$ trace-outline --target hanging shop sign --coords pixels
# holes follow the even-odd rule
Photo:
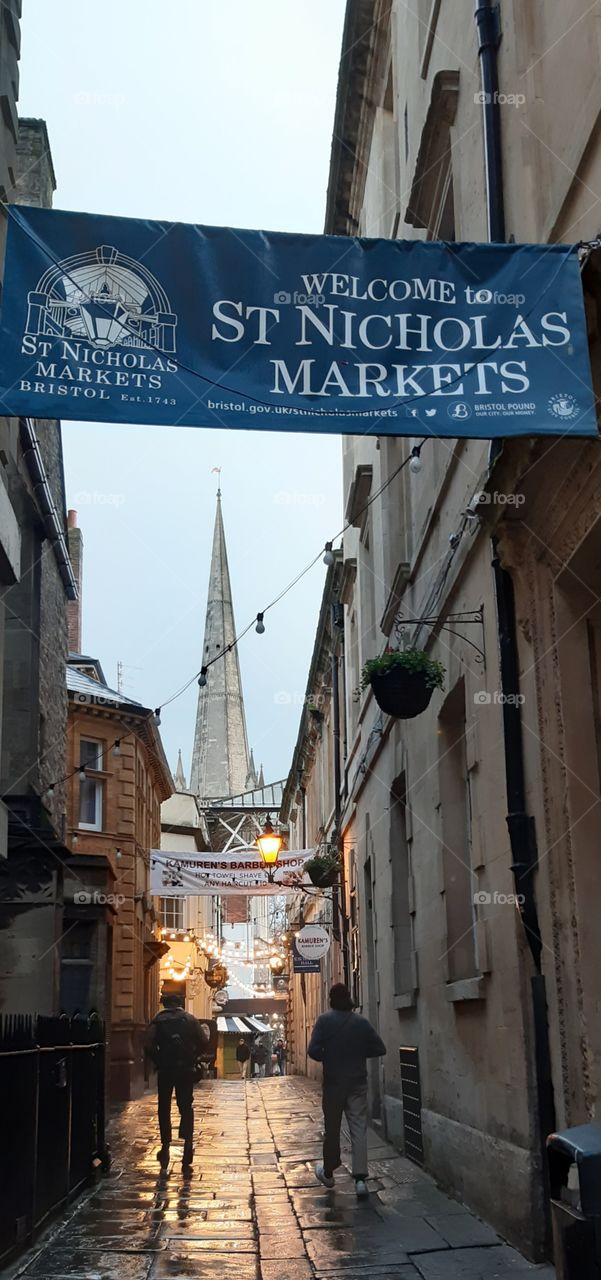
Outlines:
[[[326,954],[330,946],[330,937],[328,933],[321,925],[307,925],[297,932],[295,939],[297,950],[303,958],[319,960]]]
[[[134,423],[339,433],[481,438],[518,435],[596,435],[597,429],[577,247],[566,245],[467,244],[283,234],[121,218],[14,206],[10,207],[0,339],[0,413],[7,415]]]
[[[319,973],[321,969],[321,963],[319,959],[302,955],[297,946],[296,938],[293,939],[292,948],[293,972],[302,974],[307,973]]]
[[[280,855],[271,881],[257,850],[253,848],[247,852],[237,851],[233,854],[220,856],[210,853],[184,855],[151,849],[150,893],[157,896],[170,896],[243,895],[254,896],[279,895],[306,882],[310,883],[304,873],[304,863],[314,855],[314,850],[283,851]]]

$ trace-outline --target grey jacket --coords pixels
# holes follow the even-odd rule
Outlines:
[[[360,1015],[331,1009],[328,1013],[319,1016],[314,1027],[308,1049],[308,1056],[314,1060],[322,1063],[324,1085],[338,1084],[364,1086],[367,1081],[366,1059],[386,1055],[386,1046],[368,1020]]]

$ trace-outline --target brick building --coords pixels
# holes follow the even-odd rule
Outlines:
[[[160,807],[174,789],[153,711],[107,687],[99,660],[71,653],[67,668],[69,715],[67,755],[67,840],[73,850],[65,880],[65,904],[61,975],[61,1004],[67,1013],[94,1008],[106,1019],[109,1048],[109,1090],[113,1099],[124,1100],[139,1096],[144,1086],[143,1031],[158,1006],[159,960],[167,945],[160,940],[158,911],[149,891],[150,850],[160,845]]]

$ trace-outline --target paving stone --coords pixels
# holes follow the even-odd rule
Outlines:
[[[71,1250],[46,1248],[24,1272],[26,1277],[38,1277],[42,1280],[48,1280],[57,1276],[66,1277],[70,1280],[105,1280],[147,1280],[153,1260],[150,1255],[140,1255],[134,1256],[120,1253],[98,1252],[76,1249]]]
[[[497,1247],[453,1249],[443,1253],[422,1254],[414,1257],[414,1263],[423,1280],[507,1280],[514,1276],[518,1279],[526,1273],[532,1271],[532,1265],[507,1245]]]
[[[293,1260],[289,1261],[277,1260],[278,1261],[261,1259],[261,1280],[313,1280],[314,1273],[310,1263],[306,1261]]]
[[[442,1238],[453,1248],[492,1245],[502,1244],[500,1239],[490,1227],[472,1215],[467,1212],[463,1214],[445,1214],[433,1216],[427,1214],[427,1221]]]

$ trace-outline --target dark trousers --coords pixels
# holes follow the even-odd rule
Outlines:
[[[158,1113],[161,1141],[164,1146],[169,1144],[172,1136],[171,1117],[172,1094],[175,1090],[176,1101],[180,1116],[179,1136],[187,1141],[192,1141],[194,1124],[193,1100],[194,1072],[190,1070],[179,1069],[171,1071],[158,1070]]]
[[[340,1133],[343,1114],[346,1118],[351,1137],[352,1157],[352,1173],[355,1178],[366,1178],[368,1173],[367,1154],[367,1085],[349,1085],[324,1083],[323,1094],[324,1131],[323,1158],[324,1170],[327,1175],[331,1175],[341,1165]]]

